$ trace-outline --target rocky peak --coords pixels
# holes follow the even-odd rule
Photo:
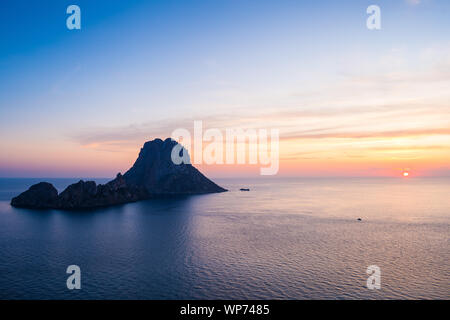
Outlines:
[[[146,142],[141,149],[138,157],[134,164],[124,175],[118,173],[115,179],[103,185],[98,185],[93,181],[81,181],[68,186],[59,196],[57,191],[51,184],[44,182],[34,185],[27,191],[12,199],[11,205],[18,207],[70,209],[81,208],[89,208],[113,205],[147,199],[159,196],[171,195],[211,193],[227,191],[207,178],[190,164],[181,164],[177,165],[172,162],[171,156],[172,150],[179,143],[169,138],[165,140],[157,139]],[[183,152],[188,152],[182,148]]]

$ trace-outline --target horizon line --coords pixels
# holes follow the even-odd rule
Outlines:
[[[265,176],[258,175],[254,176],[230,176],[226,177],[214,176],[208,176],[208,178],[213,179],[236,179],[240,178],[253,179],[290,179],[288,178],[297,179],[309,179],[313,178],[322,179],[352,179],[359,178],[372,179],[387,178],[404,179],[429,178],[450,178],[450,175],[443,175],[439,176],[427,175],[407,176],[409,177],[387,175],[373,176],[374,175],[360,176]],[[67,177],[69,176],[51,177],[1,177],[0,175],[0,179],[78,179],[83,180],[92,179],[114,179],[114,177],[85,177],[75,176]]]

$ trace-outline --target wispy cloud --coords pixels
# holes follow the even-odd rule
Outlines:
[[[419,129],[397,130],[389,131],[371,132],[367,131],[363,132],[357,131],[318,133],[314,134],[306,133],[303,131],[284,136],[284,139],[288,140],[299,139],[326,139],[324,138],[333,139],[356,139],[369,138],[373,139],[388,138],[411,137],[425,136],[442,135],[450,135],[450,128],[434,128],[432,129]]]

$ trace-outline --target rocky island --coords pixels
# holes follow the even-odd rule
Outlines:
[[[91,181],[80,181],[69,186],[59,194],[55,187],[51,183],[41,182],[32,186],[26,191],[11,200],[11,205],[15,207],[38,209],[87,209],[114,205],[166,196],[215,193],[228,191],[207,178],[198,170],[190,164],[184,163],[177,165],[172,162],[171,155],[172,149],[179,143],[169,138],[164,141],[159,139],[146,142],[141,149],[138,157],[133,166],[124,174],[117,174],[116,178],[104,185]],[[183,147],[181,152],[188,152]]]

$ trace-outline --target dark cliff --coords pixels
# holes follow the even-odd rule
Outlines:
[[[41,209],[45,208],[66,209],[79,209],[109,206],[169,195],[179,195],[213,193],[228,191],[206,178],[203,174],[190,164],[181,164],[177,165],[172,162],[171,155],[173,148],[179,144],[175,141],[170,139],[165,140],[155,139],[144,144],[134,165],[123,175],[119,173],[115,179],[103,185],[98,185],[93,181],[83,181],[70,185],[58,195],[57,191],[50,183],[42,182],[34,185],[11,201],[11,206]],[[181,152],[188,152],[183,148]]]

